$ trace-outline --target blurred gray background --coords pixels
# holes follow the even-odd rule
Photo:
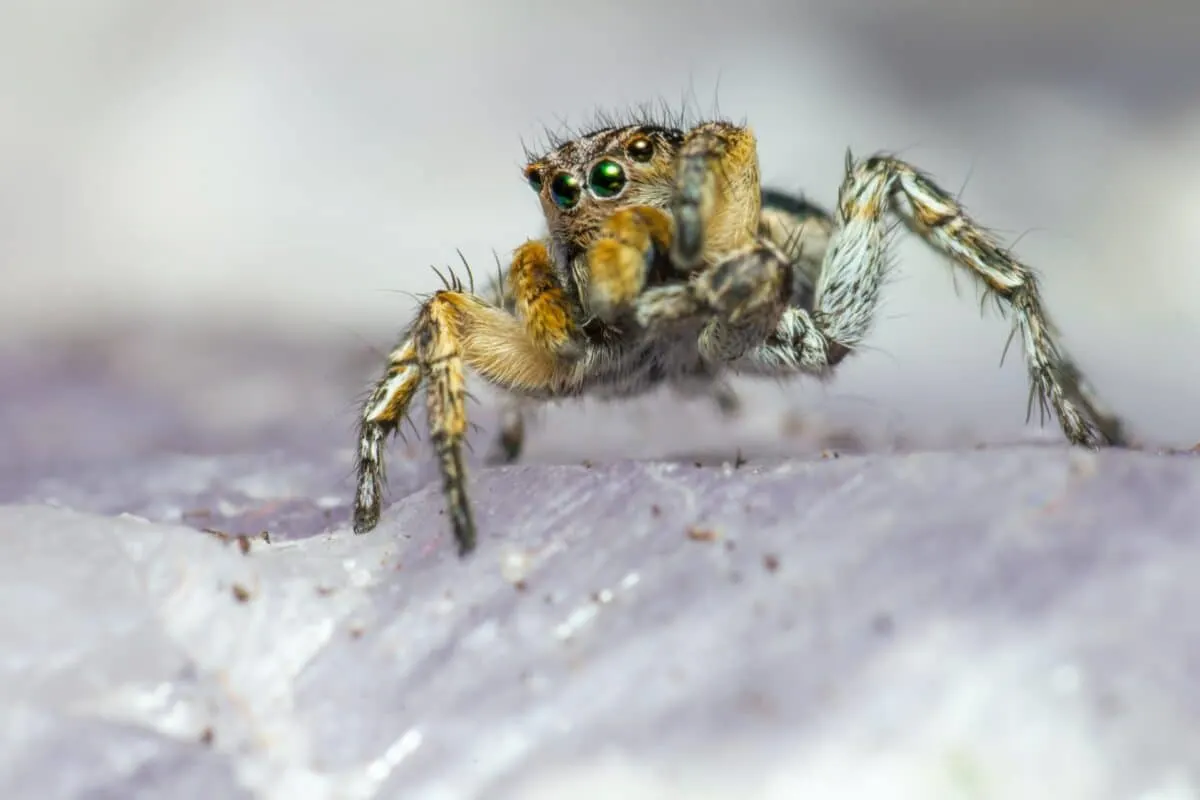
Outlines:
[[[84,448],[77,435],[31,439],[31,413],[75,420],[112,455],[170,443],[164,431],[137,446],[107,423],[129,409],[121,392],[98,404],[61,394],[64,386],[133,384],[205,417],[211,444],[302,417],[341,436],[352,423],[354,399],[376,372],[374,351],[387,347],[414,307],[402,292],[435,286],[431,265],[455,262],[455,248],[483,267],[541,229],[536,204],[519,177],[523,142],[537,141],[546,126],[585,123],[592,112],[663,99],[749,121],[757,130],[764,179],[831,204],[846,151],[894,150],[935,175],[1042,273],[1049,306],[1099,389],[1147,440],[1186,447],[1200,440],[1200,380],[1191,358],[1200,342],[1200,12],[1191,0],[1130,5],[1082,0],[879,2],[380,2],[109,0],[8,1],[0,11],[0,390],[7,399],[7,436],[24,442],[26,458],[49,446]],[[753,395],[751,409],[804,414],[821,405],[940,438],[1011,438],[1022,434],[1027,383],[1015,352],[998,367],[1008,328],[993,314],[981,316],[975,291],[912,241],[903,240],[898,273],[868,352],[848,363],[833,387],[767,385]],[[640,443],[640,416],[608,408],[597,413]],[[259,341],[285,342],[279,356],[250,356]]]

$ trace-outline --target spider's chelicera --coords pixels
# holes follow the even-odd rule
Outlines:
[[[581,396],[628,397],[665,385],[686,395],[707,394],[729,413],[738,405],[727,378],[733,375],[825,377],[866,338],[876,314],[886,273],[891,215],[977,280],[1013,319],[1042,413],[1052,409],[1069,442],[1092,447],[1125,443],[1122,422],[1102,405],[1063,347],[1042,303],[1036,278],[928,176],[901,160],[881,154],[858,160],[847,154],[845,173],[832,214],[801,198],[761,187],[755,136],[749,129],[720,120],[690,126],[641,123],[605,127],[555,144],[548,153],[531,155],[523,175],[540,200],[548,233],[515,249],[508,270],[488,292],[478,295],[455,280],[426,299],[361,411],[353,530],[365,534],[379,522],[384,475],[384,444],[402,422],[419,387],[425,386],[428,418],[454,534],[461,555],[475,548],[476,531],[466,491],[462,449],[466,431],[465,372],[469,368],[510,397],[491,462],[515,462],[522,447],[524,407],[533,402]]]

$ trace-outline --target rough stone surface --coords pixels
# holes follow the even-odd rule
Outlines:
[[[53,383],[54,358],[9,365],[2,433],[14,446],[0,463],[0,716],[0,796],[7,798],[732,798],[1195,798],[1200,790],[1200,619],[1200,459],[1135,452],[1093,453],[1040,444],[921,452],[754,454],[740,466],[721,458],[531,464],[472,472],[472,489],[482,536],[479,550],[464,562],[455,557],[424,447],[391,448],[391,503],[374,533],[355,537],[346,528],[349,460],[344,390],[364,363],[328,356],[339,372],[267,396],[288,399],[290,426],[271,431],[247,415],[243,434],[218,422],[242,406],[202,381],[164,388],[165,370],[140,370],[150,383],[130,381],[128,348],[117,365]],[[240,355],[253,374],[260,363],[249,349]],[[251,383],[250,375],[229,374],[230,386]]]

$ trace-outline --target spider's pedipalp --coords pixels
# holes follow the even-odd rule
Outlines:
[[[750,129],[723,122],[708,122],[700,125],[688,132],[677,157],[674,197],[670,209],[675,225],[671,256],[672,265],[685,274],[693,272],[706,263],[711,264],[749,246],[758,232],[761,197],[756,139]]]
[[[663,210],[645,206],[633,206],[618,210],[605,220],[596,239],[591,244],[587,253],[587,275],[585,287],[586,307],[589,312],[608,322],[617,322],[631,310],[645,287],[656,256],[668,252],[672,238],[672,220]]]

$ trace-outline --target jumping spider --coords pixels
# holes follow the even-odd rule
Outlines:
[[[514,462],[523,440],[522,407],[529,403],[585,395],[626,398],[665,385],[686,394],[708,393],[727,411],[737,404],[726,377],[736,375],[827,377],[869,332],[889,265],[890,214],[972,276],[1013,316],[1032,378],[1030,405],[1036,397],[1044,414],[1052,407],[1069,442],[1093,447],[1125,444],[1121,421],[1102,406],[1063,347],[1042,303],[1035,277],[922,171],[885,153],[859,160],[848,154],[834,214],[797,197],[761,188],[755,134],[727,121],[706,121],[689,128],[676,124],[611,125],[553,145],[551,152],[529,156],[523,175],[540,200],[549,232],[516,248],[509,268],[485,298],[464,287],[456,278],[425,300],[411,328],[388,357],[386,370],[365,404],[361,415],[353,530],[362,534],[377,526],[384,479],[383,445],[407,413],[418,386],[425,384],[429,422],[458,553],[467,555],[477,543],[461,453],[466,426],[464,377],[467,366],[510,396],[492,462]]]

